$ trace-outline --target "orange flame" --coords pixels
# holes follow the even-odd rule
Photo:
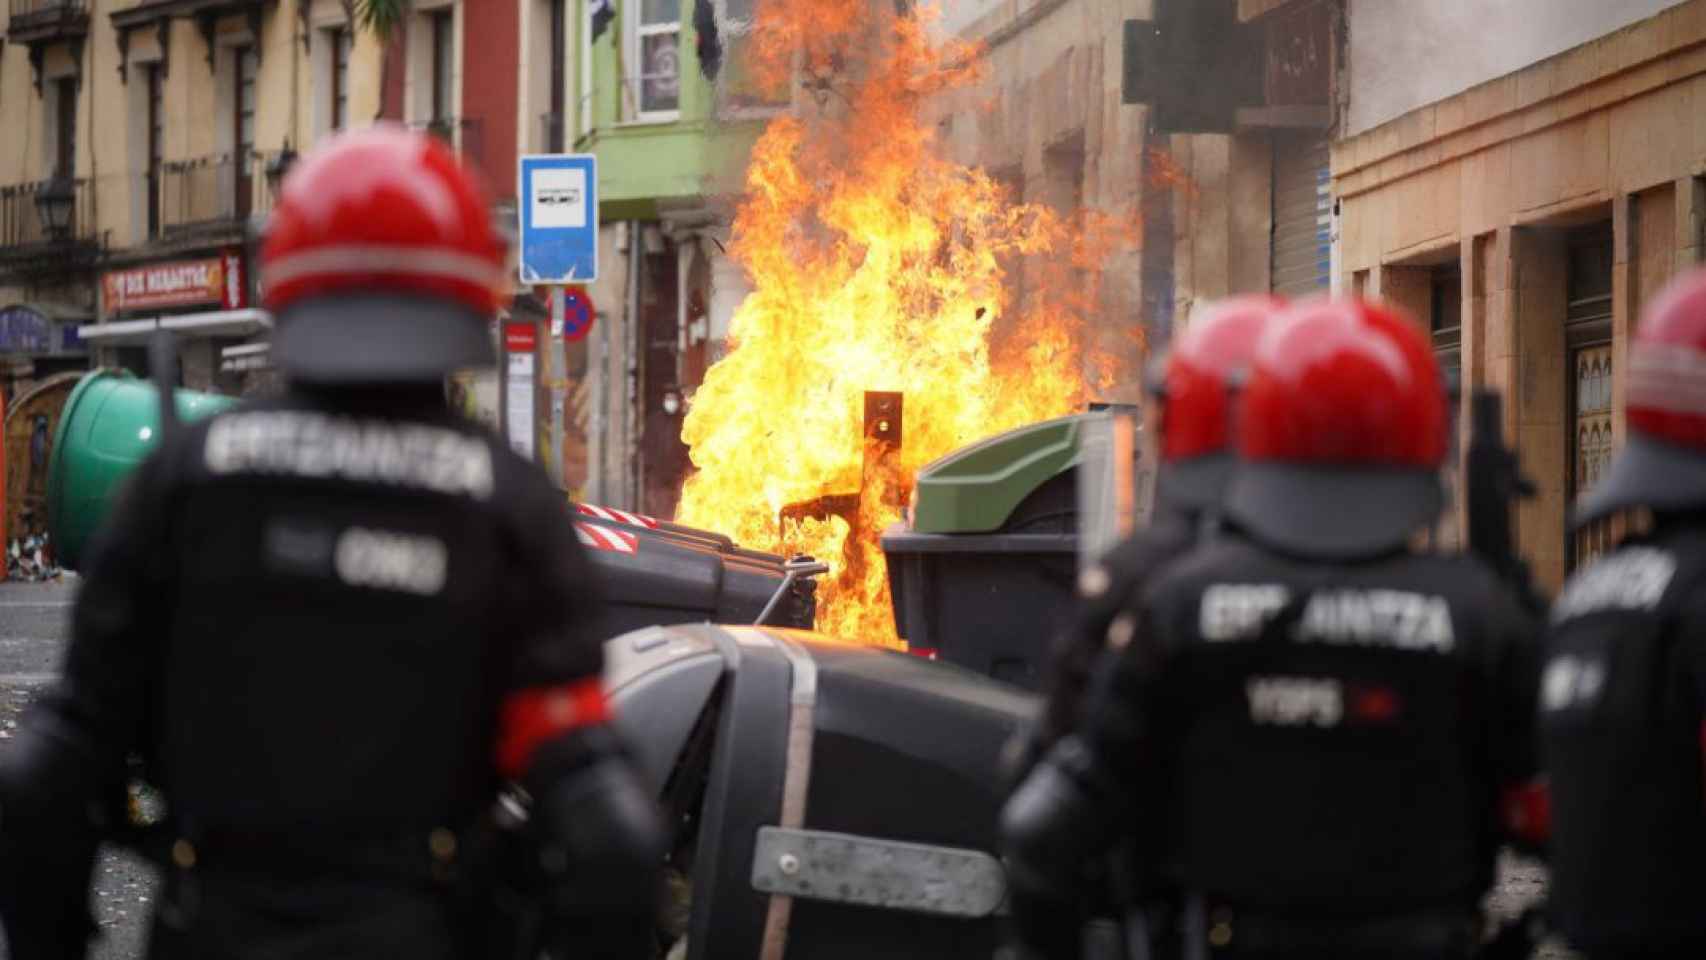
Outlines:
[[[873,0],[763,0],[757,13],[749,71],[769,84],[799,83],[796,110],[771,122],[753,149],[730,253],[748,270],[754,290],[732,317],[729,353],[709,370],[691,405],[682,432],[696,470],[685,483],[678,518],[685,523],[719,530],[750,546],[814,555],[833,567],[819,591],[818,629],[852,639],[898,645],[879,535],[898,520],[917,469],[944,454],[1002,430],[1082,408],[1093,378],[1111,373],[1106,364],[1086,363],[1081,333],[1095,302],[1099,263],[1131,229],[1103,216],[1063,217],[1047,207],[1016,203],[985,172],[942,159],[919,109],[925,96],[976,80],[984,68],[979,50],[960,41],[931,42],[924,14],[895,15]],[[870,389],[904,393],[903,444],[897,453],[865,448],[863,394]],[[858,508],[831,517],[780,520],[782,508],[824,496],[858,494]],[[1008,273],[1021,257],[1031,264],[1025,303],[1013,303]]]

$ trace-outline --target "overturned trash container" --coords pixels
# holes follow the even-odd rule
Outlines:
[[[997,848],[997,817],[1005,793],[998,765],[1002,746],[1035,710],[1034,698],[968,671],[879,648],[829,640],[797,630],[699,625],[644,629],[607,642],[605,679],[620,730],[675,830],[667,863],[672,901],[658,939],[693,960],[708,958],[983,960],[995,952],[1007,882]]]
[[[658,520],[631,512],[589,504],[576,504],[576,536],[586,548],[608,604],[604,636],[646,626],[699,622],[747,623],[809,629],[815,621],[815,576],[828,569],[810,558],[792,559],[742,548],[724,535]]]
[[[922,469],[917,476],[909,522],[891,526],[883,536],[896,628],[914,652],[959,665],[1027,689],[1038,689],[1051,640],[1072,613],[1080,548],[1080,475],[1094,430],[1106,421],[1105,414],[1087,413],[1024,426],[951,453]],[[1135,448],[1122,454],[1134,459],[1124,476],[1135,475]]]
[[[49,530],[59,564],[77,570],[89,539],[105,517],[122,481],[159,444],[159,396],[153,384],[123,371],[103,369],[87,373],[71,392],[61,412],[49,458],[47,488]],[[180,389],[174,392],[178,418],[186,422],[203,418],[235,406],[235,398]]]

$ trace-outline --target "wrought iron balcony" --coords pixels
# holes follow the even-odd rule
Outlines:
[[[31,44],[87,34],[89,18],[88,0],[9,0],[8,38],[14,43]]]
[[[0,252],[9,255],[37,252],[43,248],[95,244],[98,236],[92,211],[93,190],[88,180],[58,178],[0,187]]]
[[[154,208],[150,211],[152,223],[162,235],[185,232],[240,232],[251,220],[264,216],[273,206],[273,189],[266,174],[271,155],[258,153],[225,153],[163,163],[152,183]]]

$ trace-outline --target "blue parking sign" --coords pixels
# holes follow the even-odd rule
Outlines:
[[[523,155],[519,162],[518,202],[519,232],[519,280],[524,284],[588,283],[597,278],[599,216],[598,212],[596,157],[590,154]]]

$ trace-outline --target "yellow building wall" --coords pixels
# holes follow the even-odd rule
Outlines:
[[[1706,0],[1693,0],[1515,73],[1430,104],[1332,146],[1332,176],[1340,213],[1335,250],[1336,287],[1380,297],[1420,312],[1426,300],[1416,282],[1432,264],[1455,261],[1462,267],[1462,356],[1464,386],[1484,386],[1504,393],[1507,436],[1513,438],[1539,494],[1518,509],[1517,536],[1542,585],[1556,589],[1570,566],[1566,522],[1572,461],[1569,354],[1565,340],[1567,274],[1563,232],[1581,223],[1612,222],[1612,420],[1615,443],[1623,441],[1628,340],[1644,308],[1676,272],[1701,262],[1706,203],[1706,115],[1697,108],[1706,93]]]

